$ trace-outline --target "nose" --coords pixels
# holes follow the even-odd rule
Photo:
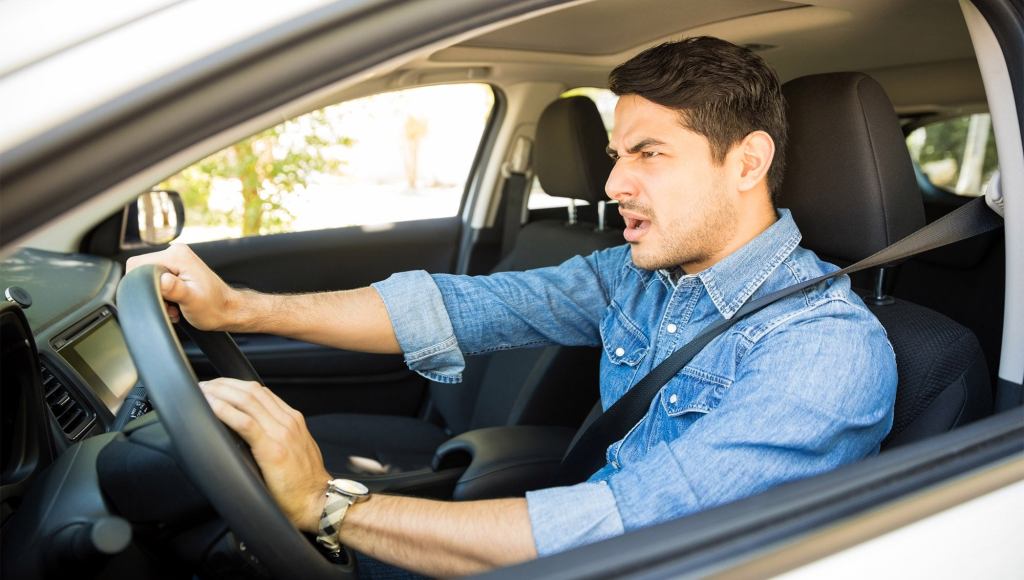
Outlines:
[[[630,197],[636,194],[634,181],[629,174],[628,170],[622,160],[618,160],[614,164],[605,185],[606,195],[613,200],[619,202],[623,199]]]

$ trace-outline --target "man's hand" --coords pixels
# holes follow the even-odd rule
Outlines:
[[[216,416],[240,435],[249,445],[271,493],[287,517],[302,531],[316,533],[323,508],[327,481],[332,478],[325,469],[321,453],[307,428],[302,414],[289,406],[267,388],[255,382],[224,378],[219,378],[199,384]]]
[[[148,264],[159,264],[169,271],[161,276],[160,283],[161,294],[166,301],[177,305],[168,307],[168,313],[175,322],[178,317],[178,309],[192,325],[201,330],[227,330],[233,325],[237,308],[239,292],[231,288],[221,279],[186,245],[177,244],[162,251],[128,258],[126,271]]]
[[[352,505],[342,523],[340,538],[349,547],[385,562],[432,576],[460,576],[536,558],[526,501],[522,498],[461,502],[448,502],[374,494],[370,500]],[[325,469],[320,451],[305,425],[302,415],[258,383],[224,378],[199,383],[215,414],[246,440],[273,496],[287,517],[302,531],[316,534],[323,509],[327,482],[331,477]]]

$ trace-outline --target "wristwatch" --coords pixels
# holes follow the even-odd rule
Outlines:
[[[334,479],[327,482],[327,487],[325,493],[326,498],[319,524],[319,530],[316,540],[325,550],[332,554],[340,553],[341,545],[338,536],[342,521],[351,505],[369,499],[369,490],[364,484],[348,479]]]

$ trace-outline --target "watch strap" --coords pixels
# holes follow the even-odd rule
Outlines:
[[[354,498],[338,492],[329,486],[325,493],[326,498],[324,507],[319,524],[319,532],[316,539],[318,543],[332,554],[340,552],[341,544],[338,535],[341,523],[348,509],[354,502]]]

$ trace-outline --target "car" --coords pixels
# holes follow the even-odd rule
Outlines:
[[[917,190],[930,222],[981,195],[1004,215],[1002,230],[905,261],[884,278],[855,278],[873,299],[894,296],[937,312],[977,339],[994,400],[978,420],[887,449],[875,457],[697,514],[490,574],[500,577],[709,576],[1020,576],[1024,490],[1024,161],[1024,8],[1014,0],[472,0],[217,2],[154,0],[103,6],[11,0],[0,5],[0,30],[14,49],[0,56],[0,278],[8,301],[0,311],[2,440],[1,531],[4,576],[31,578],[75,574],[94,577],[342,576],[358,573],[328,562],[285,520],[192,384],[199,377],[248,368],[227,336],[175,336],[150,278],[121,279],[128,257],[163,248],[183,231],[193,250],[233,285],[275,293],[357,288],[407,269],[476,274],[492,270],[516,243],[504,236],[516,226],[547,220],[599,225],[605,203],[564,202],[546,197],[527,160],[544,107],[561,98],[585,96],[606,112],[614,99],[603,90],[610,68],[648,46],[682,36],[714,35],[756,50],[786,81],[823,73],[857,70],[877,79],[892,101],[916,170]],[[395,356],[355,354],[264,335],[239,335],[234,340],[268,385],[303,413],[416,420],[452,434],[511,421],[489,400],[431,386]],[[545,414],[549,427],[577,427],[594,399],[593,385],[580,384],[572,409]],[[249,187],[233,166],[248,158],[278,165]],[[519,207],[507,205],[513,174],[527,180]],[[461,405],[458,426],[438,409]],[[823,133],[822,149],[840,148]],[[461,473],[466,464],[434,466]]]

